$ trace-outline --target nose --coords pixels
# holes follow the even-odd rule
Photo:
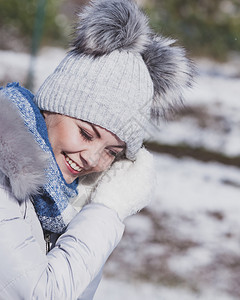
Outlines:
[[[87,149],[81,151],[80,153],[80,157],[83,164],[83,167],[87,170],[93,168],[95,168],[99,163],[103,150],[99,147],[93,147],[89,146]]]

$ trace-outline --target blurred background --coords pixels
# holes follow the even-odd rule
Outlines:
[[[196,64],[198,72],[193,89],[186,94],[185,108],[167,122],[162,123],[160,128],[145,145],[154,153],[157,172],[157,188],[151,205],[140,213],[127,220],[124,238],[109,260],[104,271],[103,280],[96,295],[96,300],[145,299],[173,300],[178,299],[231,300],[240,299],[240,129],[240,0],[235,0],[138,0],[139,4],[149,17],[151,26],[162,35],[172,37],[180,44],[186,47],[188,54]],[[0,84],[4,86],[7,82],[16,81],[35,92],[45,78],[53,71],[67,51],[74,25],[77,20],[76,13],[88,1],[72,0],[0,0]]]

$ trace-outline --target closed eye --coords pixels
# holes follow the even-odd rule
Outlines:
[[[93,139],[92,135],[90,135],[87,131],[80,127],[79,126],[81,136],[82,136],[84,140],[88,141],[92,141]]]
[[[115,157],[117,157],[118,153],[118,152],[108,149],[108,153],[112,156]]]
[[[122,151],[116,151],[109,148],[107,148],[108,154],[114,157],[114,158],[121,157],[124,153],[123,149]]]

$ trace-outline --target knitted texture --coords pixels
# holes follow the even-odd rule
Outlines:
[[[48,160],[47,169],[45,170],[46,178],[46,182],[40,190],[38,194],[32,196],[33,202],[35,209],[43,228],[52,232],[61,233],[66,227],[72,218],[76,215],[77,211],[69,204],[69,200],[77,195],[77,180],[71,184],[66,183],[57,164],[48,138],[46,125],[43,117],[40,112],[40,111],[33,101],[33,94],[29,91],[21,86],[17,83],[7,84],[7,87],[1,89],[1,93],[7,97],[18,109],[26,127],[32,134],[34,139],[45,153],[48,154]]]

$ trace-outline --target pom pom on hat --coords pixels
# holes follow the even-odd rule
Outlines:
[[[149,42],[149,37],[150,31],[147,17],[143,14],[134,1],[128,0],[110,0],[106,1],[102,0],[95,0],[90,2],[90,5],[85,7],[82,13],[79,14],[79,23],[76,32],[76,38],[73,43],[74,49],[73,51],[77,53],[82,53],[96,55],[102,55],[107,54],[115,50],[124,50],[141,53],[146,47]]]
[[[163,119],[174,113],[178,108],[182,106],[184,98],[183,94],[185,89],[191,86],[193,77],[195,70],[192,62],[186,56],[185,49],[174,45],[175,41],[161,36],[154,35],[148,25],[148,19],[133,0],[93,0],[79,15],[79,23],[76,30],[76,37],[73,43],[73,53],[97,56],[108,54],[115,50],[135,52],[141,54],[147,67],[153,82],[154,90],[153,100],[151,106],[151,118],[158,124]]]
[[[175,40],[165,38],[161,36],[152,36],[151,42],[142,55],[148,69],[154,85],[154,92],[153,101],[151,109],[151,113],[152,119],[158,123],[161,119],[166,118],[180,107],[182,106],[184,97],[183,98],[184,89],[191,87],[195,70],[193,63],[186,56],[185,49],[174,45]]]

